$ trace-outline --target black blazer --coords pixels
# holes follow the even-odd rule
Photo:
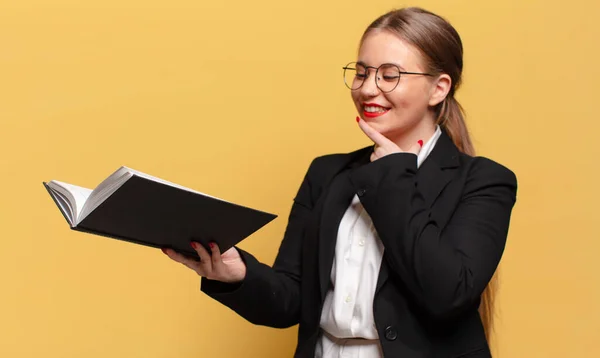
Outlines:
[[[491,357],[478,310],[481,295],[497,267],[505,247],[511,212],[516,199],[517,184],[515,175],[508,169],[486,158],[469,156],[459,151],[444,131],[436,145],[421,167],[417,171],[416,155],[409,153],[391,154],[370,163],[369,158],[373,148],[369,147],[347,154],[326,155],[313,160],[294,200],[285,234],[273,267],[258,262],[251,254],[238,249],[247,266],[247,273],[243,282],[233,285],[202,278],[201,290],[255,324],[283,328],[299,324],[298,339],[295,357],[313,358],[320,331],[319,321],[325,296],[330,286],[330,277],[339,222],[356,193],[373,222],[385,249],[377,283],[373,306],[375,322],[385,357],[419,358],[424,357]]]

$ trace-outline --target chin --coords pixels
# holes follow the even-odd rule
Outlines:
[[[379,123],[375,122],[367,121],[371,126],[374,129],[378,132],[385,136],[389,138],[390,135],[401,132],[401,130],[397,128],[391,128],[383,123],[379,122]]]
[[[401,126],[395,125],[391,126],[390,124],[392,124],[390,119],[382,118],[364,118],[364,119],[371,127],[375,129],[382,134],[390,132],[400,131],[402,130]]]

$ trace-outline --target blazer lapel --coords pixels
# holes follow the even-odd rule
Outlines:
[[[415,179],[418,185],[418,189],[424,197],[426,209],[430,209],[438,197],[451,180],[455,172],[453,169],[459,167],[459,151],[445,131],[442,131],[442,135],[439,138],[433,150],[419,168]],[[384,258],[382,262],[376,286],[376,295],[387,280],[389,275],[389,269]]]
[[[426,208],[430,208],[443,190],[453,177],[455,171],[451,169],[459,167],[459,151],[445,131],[443,131],[434,148],[430,154],[419,168],[416,175],[416,180],[419,190],[425,198]]]
[[[321,303],[325,298],[331,281],[330,276],[334,257],[339,225],[355,193],[354,189],[349,177],[349,171],[347,170],[368,162],[372,147],[366,147],[351,154],[346,159],[334,172],[334,177],[330,182],[330,186],[323,191],[324,200],[320,209],[320,219],[318,247],[318,252],[319,280],[321,295]]]
[[[329,288],[331,269],[332,268],[338,231],[341,220],[351,201],[354,193],[354,190],[349,179],[348,171],[344,171],[336,177],[329,189],[323,205],[323,211],[321,217],[321,223],[319,233],[319,246],[318,250],[319,256],[319,276],[321,292],[321,300],[323,300]]]

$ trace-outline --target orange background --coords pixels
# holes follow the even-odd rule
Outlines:
[[[0,5],[0,237],[3,243],[0,252],[0,357],[290,357],[294,349],[296,329],[280,330],[253,326],[199,292],[199,279],[193,272],[168,260],[157,250],[71,231],[40,182],[56,179],[92,188],[122,164],[216,196],[278,214],[279,218],[240,245],[265,262],[272,263],[282,236],[292,198],[311,159],[320,154],[349,151],[369,144],[354,122],[355,110],[343,82],[341,67],[355,58],[358,41],[365,27],[377,16],[404,3],[393,1],[354,3],[346,1],[152,1],[130,0],[81,1],[1,0]],[[502,269],[496,356],[511,358],[598,357],[600,329],[599,236],[597,206],[599,197],[597,96],[600,79],[598,3],[590,1],[428,1],[412,2],[449,18],[462,36],[465,48],[464,86],[459,93],[479,153],[501,162],[516,172],[520,186]]]

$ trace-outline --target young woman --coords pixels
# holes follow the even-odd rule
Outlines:
[[[250,254],[235,247],[222,254],[213,243],[210,254],[198,243],[191,243],[201,257],[200,263],[168,250],[164,251],[170,258],[184,264],[202,276],[202,291],[231,308],[250,322],[273,327],[288,327],[299,324],[296,357],[491,357],[486,334],[490,332],[494,274],[505,247],[511,212],[516,199],[517,181],[512,171],[489,159],[476,157],[455,94],[460,83],[463,63],[461,39],[455,29],[441,17],[419,8],[406,8],[384,14],[367,28],[361,40],[357,61],[344,66],[345,81],[358,112],[357,125],[375,144],[351,153],[321,156],[312,162],[294,200],[287,228],[273,267],[260,263]]]

